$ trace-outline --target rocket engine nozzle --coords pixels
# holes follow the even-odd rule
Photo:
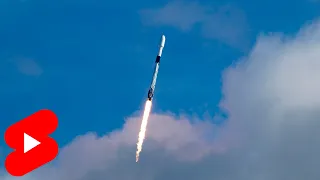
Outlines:
[[[153,97],[154,93],[153,94],[153,89],[151,87],[148,92],[148,100],[150,100],[151,101]]]

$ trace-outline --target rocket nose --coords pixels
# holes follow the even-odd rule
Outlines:
[[[164,47],[165,43],[165,36],[163,35],[162,34],[161,39],[160,46],[163,47]]]

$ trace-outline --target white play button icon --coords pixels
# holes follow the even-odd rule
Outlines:
[[[40,142],[35,139],[27,134],[25,132],[24,135],[24,153],[26,153],[32,149],[40,144]]]

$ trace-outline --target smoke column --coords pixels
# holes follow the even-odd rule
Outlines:
[[[152,105],[152,101],[148,100],[147,100],[145,104],[145,108],[144,111],[141,125],[138,137],[137,147],[136,156],[136,162],[140,161],[139,160],[139,155],[142,150],[143,140],[144,142],[147,127],[149,115],[151,110]]]

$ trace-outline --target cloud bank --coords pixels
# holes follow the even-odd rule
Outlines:
[[[229,117],[223,127],[217,127],[211,123],[210,119],[204,120],[171,114],[153,114],[150,119],[145,145],[139,164],[135,163],[135,145],[140,121],[140,117],[134,116],[128,118],[123,128],[100,137],[92,133],[79,136],[72,142],[62,149],[57,161],[25,177],[16,179],[22,180],[103,180],[107,179],[128,180],[157,180],[161,179],[174,180],[178,179],[193,180],[286,180],[320,180],[320,139],[320,81],[320,22],[318,21],[305,27],[293,37],[288,37],[281,35],[262,35],[257,38],[256,44],[249,55],[225,71],[223,75],[223,98],[220,105],[222,109],[228,112]],[[4,174],[0,179],[5,180],[15,179]]]
[[[249,27],[246,18],[245,13],[238,8],[232,5],[228,5],[217,7],[213,6],[203,5],[197,2],[193,2],[181,1],[177,0],[175,1],[171,1],[167,4],[159,8],[155,8],[145,9],[140,12],[141,18],[143,23],[148,26],[168,26],[176,28],[181,30],[187,32],[191,30],[197,25],[199,25],[201,30],[202,35],[206,38],[218,40],[226,44],[236,48],[243,49],[247,48],[248,44],[248,32]]]

